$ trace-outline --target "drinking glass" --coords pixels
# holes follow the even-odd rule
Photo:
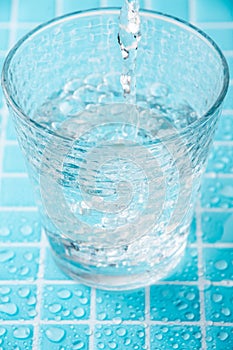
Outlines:
[[[40,26],[21,39],[7,56],[2,73],[2,86],[16,129],[20,146],[25,157],[29,176],[33,185],[42,223],[56,262],[67,273],[85,284],[106,289],[130,289],[147,285],[165,277],[180,260],[185,249],[202,175],[228,86],[229,75],[226,61],[217,45],[204,33],[190,24],[166,15],[150,11],[141,11],[141,39],[138,46],[136,64],[131,73],[136,84],[136,101],[128,100],[123,93],[120,78],[126,63],[122,58],[117,38],[119,26],[119,10],[110,8],[68,14]]]

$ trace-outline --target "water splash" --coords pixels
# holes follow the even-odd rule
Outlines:
[[[136,103],[136,78],[135,73],[136,63],[138,44],[141,38],[140,27],[139,2],[139,0],[125,0],[121,10],[119,21],[119,25],[118,42],[120,46],[121,51],[123,60],[124,60],[123,69],[120,80],[124,93],[124,95],[129,103]]]

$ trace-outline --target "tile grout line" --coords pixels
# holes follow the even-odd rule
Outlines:
[[[204,288],[203,267],[203,254],[201,226],[200,206],[200,202],[198,198],[198,200],[196,212],[196,220],[197,230],[196,234],[197,240],[198,262],[198,285],[199,289],[200,307],[200,324],[202,335],[202,350],[206,350],[207,349],[206,338],[206,331],[205,322],[206,324],[205,315],[205,309],[204,292]]]
[[[89,350],[94,350],[94,335],[96,319],[96,289],[92,287],[91,288],[91,294],[90,311],[90,317],[89,324],[90,328],[89,345]]]
[[[34,320],[34,327],[33,344],[33,348],[34,350],[38,350],[39,348],[40,340],[39,333],[39,329],[41,321],[41,317],[42,297],[43,284],[44,270],[44,265],[46,250],[46,239],[45,234],[42,229],[41,235],[40,246],[40,254],[39,269],[36,282],[37,288],[37,306],[36,304],[37,315]]]
[[[146,349],[150,349],[150,335],[151,331],[150,322],[150,286],[147,286],[145,289],[145,319],[146,323],[145,336],[145,343]]]

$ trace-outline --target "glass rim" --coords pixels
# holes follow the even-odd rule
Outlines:
[[[120,8],[118,7],[106,7],[104,8],[96,8],[72,12],[52,19],[37,26],[26,34],[20,39],[16,43],[7,54],[3,66],[1,77],[1,82],[3,93],[8,104],[17,115],[28,123],[32,123],[36,127],[44,130],[57,137],[64,139],[70,139],[70,137],[66,137],[49,128],[45,128],[45,126],[39,123],[31,117],[27,115],[19,105],[15,101],[8,86],[7,72],[13,58],[17,53],[18,49],[29,39],[40,32],[60,23],[76,18],[79,18],[109,13],[110,14],[119,14]],[[215,113],[215,112],[222,103],[226,95],[228,89],[230,77],[228,64],[224,55],[219,47],[211,37],[202,30],[194,25],[186,21],[175,16],[156,11],[144,9],[140,9],[140,15],[153,18],[160,19],[164,21],[172,23],[189,31],[191,31],[203,41],[205,41],[207,45],[215,51],[219,57],[222,64],[223,77],[223,81],[221,90],[217,97],[206,112],[195,122],[185,127],[183,130],[184,132],[188,127],[206,120]]]

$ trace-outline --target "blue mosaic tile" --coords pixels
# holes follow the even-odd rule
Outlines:
[[[233,141],[233,131],[232,133],[233,127],[233,114],[231,115],[222,115],[220,118],[217,130],[216,129],[215,140],[218,141]]]
[[[197,250],[194,248],[186,248],[184,257],[183,257],[181,261],[175,269],[171,273],[166,279],[166,280],[173,281],[177,280],[184,281],[196,281],[198,278],[197,256]]]
[[[206,172],[225,173],[233,173],[233,148],[230,146],[219,146],[217,145],[212,148],[209,158]]]
[[[0,194],[0,205],[5,206],[34,206],[35,204],[33,193],[32,186],[28,178],[3,178],[2,181],[2,186]]]
[[[90,333],[88,325],[64,325],[60,326],[60,325],[51,324],[49,325],[42,325],[40,328],[40,349],[42,350],[46,349],[55,350],[75,350],[73,349],[88,350],[89,348],[89,337]]]
[[[205,311],[206,319],[207,321],[226,322],[232,322],[233,312],[233,307],[232,298],[233,296],[232,291],[232,287],[209,286],[205,291]]]
[[[165,13],[182,18],[183,19],[188,20],[189,16],[189,14],[188,1],[186,0],[173,1],[167,0],[151,0],[151,9]]]
[[[205,248],[203,252],[204,257],[205,277],[208,280],[214,281],[229,280],[233,280],[233,249],[221,248],[223,249],[217,248]]]
[[[27,0],[23,0],[25,1],[19,1],[18,14],[18,21],[21,22],[40,22],[45,21],[51,19],[55,16],[55,1],[40,0],[40,2]]]
[[[67,0],[63,2],[63,12],[65,13],[78,11],[88,9],[99,8],[100,6],[100,1],[98,0],[86,0],[82,2],[77,3],[77,1],[75,0]],[[120,5],[118,0],[118,6]],[[112,4],[111,6],[113,6]]]
[[[13,140],[15,141],[17,139],[15,130],[12,118],[9,116],[7,121],[6,134],[6,139],[9,140]]]
[[[8,49],[9,35],[9,30],[7,29],[0,29],[0,50],[5,51]]]
[[[215,326],[211,326],[206,328],[206,336],[207,350],[214,350],[212,349],[221,350],[232,350],[233,348],[233,327],[229,327],[219,326],[220,327]]]
[[[212,212],[203,212],[201,218],[202,236],[203,242],[208,243],[214,243],[218,242],[227,243],[233,243],[232,226],[233,228],[233,213],[222,212],[218,213]]]
[[[47,280],[71,280],[71,276],[70,278],[69,276],[64,274],[54,261],[50,248],[47,248],[46,251],[45,266],[44,279]]]
[[[20,325],[14,324],[16,325],[3,325],[5,326],[0,325],[0,349],[4,350],[5,349],[14,349],[16,350],[23,349],[27,350],[32,349],[33,338],[33,334],[34,330],[32,325]]]
[[[224,29],[222,28],[214,29],[210,28],[212,29],[204,29],[204,30],[217,44],[222,50],[232,50],[232,43],[233,33],[233,29]]]
[[[19,286],[15,285],[0,286],[0,320],[27,320],[34,319],[37,314],[36,309],[36,301],[37,303],[36,294],[36,286],[28,284]]]
[[[197,21],[206,22],[214,22],[214,21],[218,22],[233,21],[233,11],[232,0],[204,0],[206,1],[200,0],[195,0],[196,12],[196,19]]]
[[[26,212],[22,211],[18,212],[4,212],[3,210],[0,214],[0,242],[37,242],[40,240],[41,232],[41,225],[39,221],[38,214],[37,212]]]
[[[38,271],[39,257],[39,249],[32,247],[28,248],[20,247],[15,248],[0,248],[0,275],[3,280],[32,280],[36,279]]]
[[[139,289],[134,291],[120,292],[114,292],[99,290],[96,291],[96,316],[97,320],[111,320],[115,319],[128,320],[144,320],[145,314],[145,296],[144,289]]]
[[[203,181],[202,185],[201,194],[201,204],[203,208],[232,208],[233,206],[233,186],[232,179],[222,178],[205,178]]]
[[[82,285],[76,284],[71,284],[65,284],[59,285],[46,285],[44,286],[42,302],[42,318],[48,320],[85,320],[89,319],[90,313],[90,288]]]
[[[94,350],[107,349],[117,349],[138,350],[145,349],[145,331],[143,326],[139,325],[99,325],[101,324],[95,326],[94,341]]]
[[[158,285],[151,286],[150,301],[150,312],[151,320],[156,320],[165,322],[170,321],[184,321],[188,322],[197,321],[200,319],[200,315],[199,292],[197,286],[177,285]]]
[[[17,145],[9,145],[11,146],[6,146],[4,152],[3,167],[3,171],[6,172],[26,172],[25,162],[21,151]]]
[[[195,350],[201,350],[201,336],[202,338],[200,327],[194,326],[155,326],[151,326],[151,343],[150,350],[172,350],[177,349],[182,350],[186,350],[190,349]]]
[[[0,1],[0,22],[6,22],[10,20],[11,12],[11,6],[12,0],[9,0],[5,1]]]

